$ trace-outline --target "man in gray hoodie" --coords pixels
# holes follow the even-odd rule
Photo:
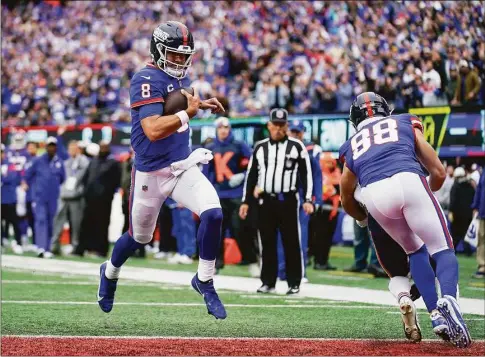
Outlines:
[[[68,145],[68,151],[69,157],[64,163],[66,174],[66,179],[61,187],[59,202],[54,224],[54,232],[52,242],[52,247],[51,251],[55,254],[60,254],[60,238],[63,231],[64,225],[68,220],[70,227],[70,232],[71,244],[65,252],[69,255],[79,243],[79,236],[84,206],[84,201],[83,197],[84,189],[82,182],[82,178],[86,171],[89,164],[89,159],[83,155],[77,141],[70,141]]]

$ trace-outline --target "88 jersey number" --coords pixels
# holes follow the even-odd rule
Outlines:
[[[382,120],[372,126],[371,129],[367,128],[363,129],[354,136],[351,141],[351,146],[353,154],[353,160],[355,160],[362,156],[374,144],[379,145],[391,142],[396,142],[399,140],[397,127],[397,123],[395,119],[390,118],[388,119]]]

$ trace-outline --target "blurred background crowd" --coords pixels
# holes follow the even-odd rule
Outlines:
[[[354,95],[366,91],[377,91],[396,108],[448,105],[479,106],[485,104],[485,38],[484,3],[480,1],[387,1],[349,2],[197,1],[124,2],[122,7],[117,1],[46,1],[24,2],[7,1],[2,4],[2,126],[17,126],[111,122],[130,122],[128,89],[131,76],[149,60],[149,41],[153,30],[160,22],[174,18],[186,24],[194,35],[197,50],[190,76],[202,97],[215,96],[222,98],[229,108],[229,115],[235,117],[265,114],[273,107],[285,107],[292,113],[316,113],[347,112]]]

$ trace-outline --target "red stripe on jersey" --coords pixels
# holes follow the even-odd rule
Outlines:
[[[164,102],[164,99],[160,97],[158,98],[153,98],[145,100],[138,101],[132,104],[131,103],[131,108],[133,108],[138,107],[143,105],[148,104],[159,102]]]
[[[147,66],[154,67],[154,68],[158,68],[158,67],[151,63],[147,63]]]
[[[365,94],[364,97],[365,103],[367,110],[367,112],[369,117],[373,117],[374,114],[372,108],[370,104],[370,100],[367,94]]]

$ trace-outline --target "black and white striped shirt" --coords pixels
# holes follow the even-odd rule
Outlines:
[[[247,203],[249,196],[253,195],[254,190],[256,186],[262,189],[264,193],[273,194],[296,192],[299,188],[298,186],[301,182],[304,194],[303,200],[311,203],[313,186],[311,166],[308,153],[302,142],[294,138],[286,137],[281,141],[276,142],[268,138],[256,143],[254,150],[249,162],[248,169],[248,173],[245,181],[242,202]]]

